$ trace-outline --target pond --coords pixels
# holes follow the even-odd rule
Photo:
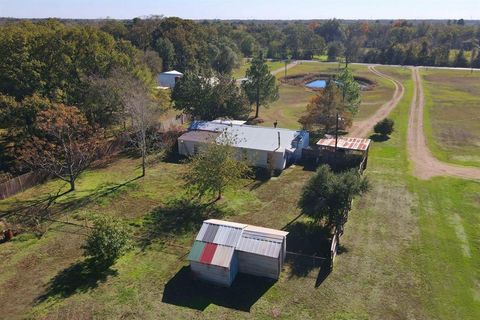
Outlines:
[[[315,80],[311,82],[305,84],[306,87],[313,89],[320,89],[325,88],[327,84],[327,80],[323,80],[319,79],[320,80]]]

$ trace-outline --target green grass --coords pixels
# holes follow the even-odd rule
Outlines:
[[[92,318],[107,319],[130,318],[153,319],[270,319],[274,317],[285,319],[475,319],[480,311],[479,282],[479,232],[480,183],[449,178],[438,178],[428,181],[420,181],[412,177],[405,144],[412,85],[409,70],[383,67],[379,69],[405,81],[406,91],[401,103],[391,114],[396,123],[396,130],[388,141],[372,144],[367,173],[372,183],[372,190],[362,199],[355,201],[341,242],[343,250],[336,260],[334,271],[323,280],[321,270],[309,260],[288,259],[279,281],[256,293],[262,282],[259,278],[245,284],[250,290],[235,292],[219,289],[204,291],[196,287],[172,286],[172,281],[179,277],[187,264],[185,257],[195,233],[195,227],[166,238],[155,238],[145,247],[138,246],[119,260],[109,275],[95,274],[79,274],[72,272],[81,262],[82,228],[53,223],[49,231],[41,238],[24,235],[11,242],[0,245],[0,255],[5,263],[0,274],[0,310],[14,318]],[[59,213],[59,219],[80,224],[93,213],[110,214],[131,223],[139,233],[146,226],[146,219],[169,199],[181,193],[184,164],[158,163],[147,169],[147,177],[133,181],[114,192],[90,196],[131,179],[138,174],[138,160],[122,158],[105,167],[91,171],[81,177],[76,192],[62,197],[60,201],[93,199]],[[302,186],[312,173],[297,166],[288,169],[278,177],[264,183],[245,181],[237,191],[229,190],[218,207],[227,214],[226,219],[281,229],[299,214],[296,204]],[[15,204],[57,190],[62,183],[51,181],[0,203],[0,210]],[[289,247],[299,241],[310,244],[304,248],[317,249],[316,233],[309,233],[304,224],[300,223],[290,230]],[[49,290],[51,283],[60,274],[70,279],[87,278],[85,283]],[[163,301],[174,288],[179,289],[181,306]],[[244,303],[252,294],[254,299],[249,312],[234,309],[232,305]],[[35,300],[46,292],[51,292],[47,299]],[[179,219],[190,212],[177,213]]]
[[[480,107],[477,102],[480,94],[480,73],[460,70],[438,70],[430,69],[421,71],[425,95],[425,131],[429,148],[436,157],[443,161],[463,165],[480,167]]]
[[[238,67],[233,70],[232,75],[233,77],[237,79],[245,77],[245,74],[247,70],[250,66],[250,62],[242,62],[242,64]],[[271,71],[275,71],[285,66],[285,63],[282,61],[267,61],[267,64],[270,70]]]
[[[276,120],[279,127],[294,129],[300,128],[298,121],[310,99],[315,93],[303,87],[283,84],[280,84],[279,92],[280,96],[279,100],[273,103],[267,108],[260,109],[260,117],[265,121],[262,125],[271,127]],[[369,71],[367,67],[359,65],[352,65],[351,67],[356,76],[366,77],[377,84],[370,90],[362,91],[362,103],[356,116],[355,120],[360,120],[368,118],[379,109],[382,105],[392,97],[394,88],[391,82],[375,75]],[[336,63],[310,63],[306,62],[298,65],[288,70],[288,75],[302,74],[307,73],[337,73],[340,65]],[[278,73],[277,78],[283,77],[284,73]]]

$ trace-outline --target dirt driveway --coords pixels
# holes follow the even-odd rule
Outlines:
[[[414,93],[410,109],[408,132],[408,150],[410,158],[413,164],[413,174],[417,177],[423,179],[428,179],[435,176],[450,176],[471,179],[480,180],[480,168],[464,167],[445,163],[440,161],[433,156],[427,146],[423,128],[424,100],[423,88],[418,68],[412,68],[412,74],[414,85]]]
[[[381,120],[388,116],[388,115],[396,106],[399,103],[403,96],[405,89],[402,83],[395,79],[387,75],[382,73],[375,69],[375,66],[368,66],[369,71],[380,77],[387,79],[393,83],[395,87],[395,90],[392,99],[387,102],[380,107],[372,116],[362,121],[354,122],[348,136],[355,137],[366,137],[373,128],[376,123]]]

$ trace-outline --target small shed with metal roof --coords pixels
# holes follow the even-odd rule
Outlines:
[[[220,220],[210,219],[205,220],[195,240],[188,258],[192,272],[196,278],[222,286],[230,286],[239,272],[276,279],[278,279],[284,262],[286,251],[286,240],[287,232]]]

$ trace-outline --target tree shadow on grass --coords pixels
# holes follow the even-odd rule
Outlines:
[[[330,257],[331,235],[329,228],[314,223],[296,222],[289,225],[286,229],[289,233],[287,237],[287,251],[286,262],[290,267],[291,271],[290,278],[297,277],[307,277],[311,271],[317,268],[321,268],[317,280],[317,284],[321,278],[328,276],[327,270],[330,269]],[[320,281],[323,282],[324,278]]]
[[[375,142],[384,142],[390,139],[390,137],[388,135],[374,134],[368,138]]]
[[[86,292],[97,287],[101,283],[106,281],[110,277],[117,275],[117,271],[112,269],[108,266],[97,266],[92,260],[88,259],[83,261],[75,263],[58,273],[49,283],[46,292],[37,298],[37,304],[47,300],[52,297],[66,298],[76,293]]]
[[[50,194],[32,200],[18,201],[13,205],[11,209],[0,214],[0,218],[7,218],[13,223],[17,223],[26,228],[37,226],[40,223],[47,221],[54,222],[60,222],[54,219],[59,215],[66,212],[71,212],[93,202],[102,200],[121,192],[127,188],[135,187],[132,183],[141,177],[137,177],[122,183],[105,183],[92,190],[85,195],[79,195],[79,192],[71,191],[62,192],[63,186],[54,194]]]
[[[193,309],[203,311],[211,304],[242,311],[249,312],[252,306],[273,286],[276,281],[271,279],[253,276],[239,273],[230,288],[219,287],[194,279],[189,267],[184,265],[169,281],[164,288],[162,302]]]
[[[221,205],[214,203],[203,203],[197,199],[191,199],[182,196],[169,200],[164,204],[153,209],[149,215],[145,219],[144,225],[146,229],[143,233],[144,235],[141,240],[141,245],[144,249],[156,239],[168,239],[172,237],[177,236],[196,231],[199,229],[204,220],[223,217],[230,214],[225,204]]]

